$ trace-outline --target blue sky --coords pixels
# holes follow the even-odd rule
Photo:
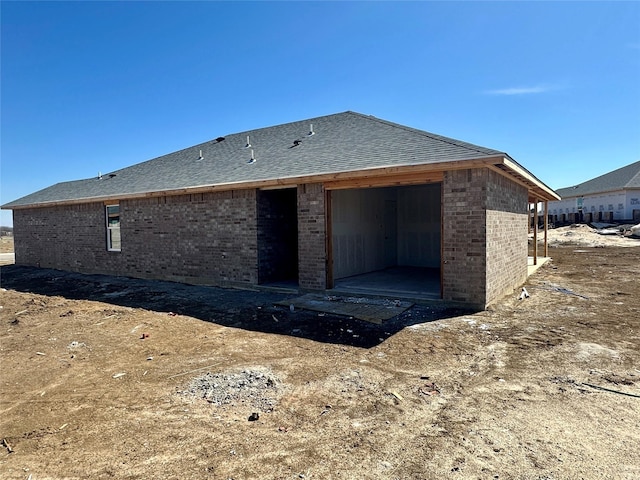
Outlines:
[[[333,113],[351,110],[506,152],[552,188],[570,186],[640,159],[640,2],[49,2],[1,1],[1,204],[58,182],[90,177],[146,160],[226,134]],[[11,225],[11,212],[2,211],[1,224]]]

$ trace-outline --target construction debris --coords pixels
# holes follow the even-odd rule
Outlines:
[[[14,451],[13,449],[5,438],[3,438],[2,441],[2,446],[6,448],[8,452],[9,453],[13,453]]]
[[[582,385],[583,385],[596,389],[609,392],[627,396],[638,398],[640,398],[640,395],[629,393],[611,389],[604,387],[588,383],[583,382]]]
[[[426,384],[418,390],[420,394],[428,396],[432,396],[436,395],[440,393],[440,390],[434,382],[431,382]]]
[[[551,283],[546,283],[546,281],[544,286],[540,286],[530,287],[531,288],[535,288],[558,292],[563,294],[576,296],[582,298],[589,300],[590,297],[575,292],[567,288]]]
[[[518,296],[518,300],[522,300],[525,298],[529,298],[530,296],[530,295],[524,286],[522,289],[520,295]]]
[[[638,224],[637,225],[630,227],[625,233],[626,236],[628,232],[628,236],[639,238],[640,238],[640,224]]]
[[[218,406],[245,404],[263,412],[270,412],[275,405],[280,394],[280,380],[268,369],[256,367],[238,372],[218,373],[214,374],[209,372],[193,379],[186,390],[178,392],[184,395],[205,399],[208,403]]]

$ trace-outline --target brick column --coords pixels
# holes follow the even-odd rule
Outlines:
[[[322,184],[303,184],[298,186],[298,249],[299,271],[299,285],[302,290],[326,290],[326,261],[327,255],[326,248],[325,207],[325,193]]]
[[[487,182],[487,218],[486,222],[487,240],[486,291],[487,303],[491,303],[507,293],[511,293],[526,280],[527,274],[528,237],[527,235],[529,214],[528,207],[528,193],[527,188],[493,171],[489,171]]]
[[[443,259],[442,274],[443,300],[462,302],[482,308],[486,305],[486,193],[487,169],[466,169],[466,170],[445,171],[443,182],[442,206],[443,214]]]

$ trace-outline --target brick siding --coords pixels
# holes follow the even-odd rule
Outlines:
[[[217,285],[241,283],[256,284],[257,279],[256,190],[239,190],[225,192],[126,200],[120,202],[122,248],[120,252],[109,252],[106,248],[106,227],[104,205],[99,203],[20,210],[13,211],[16,236],[16,263],[86,273],[99,273]]]
[[[15,247],[16,264],[89,273],[119,273],[118,261],[113,258],[118,252],[108,252],[106,245],[106,221],[103,203],[88,203],[88,204],[19,210],[13,211],[14,223]]]
[[[296,262],[294,253],[285,251],[297,248],[298,282],[301,290],[324,290],[327,286],[327,266],[325,192],[322,184],[303,184],[297,186],[297,195],[262,192],[253,189],[151,198],[122,200],[120,206],[122,251],[107,252],[105,210],[101,203],[14,210],[15,263],[87,273],[99,273],[217,285],[256,284],[278,277],[278,269]],[[442,190],[443,298],[482,308],[517,287],[527,278],[527,189],[491,170],[483,168],[444,172]],[[286,218],[297,223],[298,239],[278,233],[278,224]],[[284,239],[286,249],[272,244]],[[297,202],[297,215],[292,211]],[[295,271],[286,273],[295,278]]]
[[[485,228],[486,212],[486,169],[465,169],[445,172],[443,180],[443,264],[442,271],[444,300],[467,303],[484,308],[486,300],[485,279],[486,257],[486,232]]]
[[[486,275],[487,303],[493,302],[521,285],[527,279],[528,224],[528,193],[526,188],[508,179],[496,172],[489,170],[487,185],[487,217],[486,221],[487,239],[487,266]]]
[[[445,300],[463,302],[483,308],[520,285],[527,279],[527,192],[526,188],[489,169],[474,169],[445,172],[443,186],[443,289]]]
[[[303,184],[298,186],[298,217],[299,261],[299,287],[304,290],[326,290],[326,271],[327,265],[325,211],[325,193],[322,184]]]

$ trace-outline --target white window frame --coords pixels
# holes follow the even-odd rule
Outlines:
[[[121,239],[120,216],[120,207],[119,203],[115,203],[111,204],[106,204],[105,207],[106,235],[107,249],[108,251],[119,252],[121,251]],[[110,218],[110,208],[114,209],[112,208],[117,206],[117,225],[111,225],[109,220]],[[114,247],[114,236],[117,236],[118,241],[118,245]]]

